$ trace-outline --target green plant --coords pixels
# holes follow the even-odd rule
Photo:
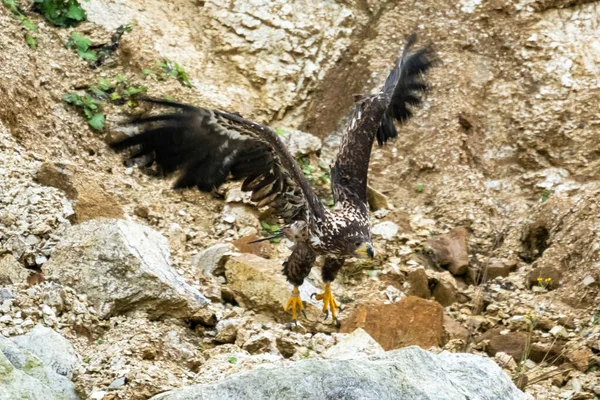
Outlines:
[[[259,222],[264,231],[270,235],[275,235],[279,233],[280,233],[280,229],[279,225],[275,224],[272,225],[267,222],[263,220]],[[269,240],[273,243],[277,243],[281,242],[279,237],[275,238],[271,238],[273,239]]]
[[[92,85],[81,94],[73,92],[68,93],[63,96],[63,100],[68,103],[73,105],[81,110],[85,116],[90,126],[94,129],[100,131],[104,130],[105,120],[105,115],[102,109],[103,105],[107,102],[117,105],[121,105],[126,104],[131,107],[137,106],[136,95],[147,92],[147,87],[129,83],[125,77],[121,76],[117,76],[114,81],[104,78],[98,78],[98,85]]]
[[[544,189],[542,192],[541,197],[541,201],[543,202],[547,201],[554,192],[554,191],[548,189]]]
[[[92,42],[89,38],[77,32],[73,32],[66,45],[69,48],[73,50],[83,59],[87,61],[95,62],[98,58],[96,50],[90,49]]]
[[[231,364],[236,364],[237,362],[237,358],[233,356],[229,356],[231,357],[228,357],[227,361]]]
[[[31,49],[37,49],[37,41],[35,37],[30,32],[38,32],[37,24],[36,25],[30,21],[17,4],[15,0],[2,0],[4,4],[21,23],[23,27],[27,30],[25,33],[25,40],[28,45]]]
[[[275,132],[278,136],[282,136],[288,133],[288,132],[282,129],[279,129],[279,128],[275,130]]]
[[[424,191],[424,185],[422,184],[417,184],[415,187],[415,191],[418,193],[420,193]]]
[[[176,78],[184,87],[192,88],[193,86],[189,80],[189,77],[185,70],[178,63],[164,57],[162,62],[157,62],[156,64],[161,70],[162,74],[158,75],[159,79],[165,80],[168,76]],[[144,70],[147,72],[152,70]]]
[[[34,10],[41,14],[53,25],[61,27],[70,27],[75,26],[79,23],[87,19],[86,13],[81,6],[78,0],[34,0]]]

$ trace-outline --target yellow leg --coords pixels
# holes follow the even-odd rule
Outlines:
[[[323,311],[326,315],[325,319],[327,319],[330,311],[331,313],[332,319],[335,320],[337,319],[337,310],[338,306],[331,291],[331,284],[327,283],[325,286],[325,291],[321,294],[316,294],[315,298],[318,300],[323,300]]]
[[[292,310],[292,318],[295,322],[297,319],[297,307],[304,315],[304,308],[302,300],[300,296],[299,290],[297,286],[294,286],[291,297],[289,299],[285,307],[284,311]]]

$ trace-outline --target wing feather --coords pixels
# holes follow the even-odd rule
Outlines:
[[[128,158],[150,155],[153,162],[164,175],[180,173],[173,188],[185,188],[196,187],[200,190],[207,192],[219,187],[230,176],[236,179],[244,179],[242,190],[252,191],[252,199],[259,207],[270,206],[286,222],[324,217],[324,208],[293,158],[275,133],[269,128],[245,119],[237,114],[144,97],[144,101],[172,108],[176,111],[134,119],[129,122],[140,127],[140,133],[110,144],[115,151],[133,150]]]
[[[432,65],[433,59],[432,50],[428,47],[411,52],[412,47],[417,39],[414,34],[409,37],[401,55],[388,76],[380,93],[369,96],[358,96],[354,112],[347,129],[342,138],[339,152],[334,166],[332,170],[332,188],[336,202],[349,198],[366,204],[366,193],[368,169],[371,151],[375,136],[380,145],[397,136],[394,120],[402,124],[412,116],[411,108],[421,103],[421,94],[427,90],[428,86],[423,80],[423,75]]]

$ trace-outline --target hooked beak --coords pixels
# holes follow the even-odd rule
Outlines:
[[[355,251],[355,253],[358,257],[363,258],[368,258],[373,259],[374,257],[374,250],[371,244],[369,243],[362,243]]]

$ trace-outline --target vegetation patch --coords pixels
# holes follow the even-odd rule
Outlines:
[[[42,15],[52,24],[59,27],[70,27],[75,26],[81,22],[87,20],[87,16],[85,11],[77,0],[34,0],[34,4],[33,9]]]
[[[97,131],[104,131],[106,117],[103,111],[103,106],[108,103],[116,105],[126,105],[133,107],[137,106],[136,96],[147,91],[147,87],[135,84],[130,84],[124,76],[119,75],[113,80],[102,78],[98,78],[98,85],[93,85],[79,93],[75,92],[66,93],[63,97],[63,101],[74,106],[80,110],[86,118],[90,126]]]
[[[35,49],[37,48],[37,41],[33,34],[38,32],[38,27],[34,23],[33,24],[18,5],[15,0],[2,0],[3,3],[21,23],[23,27],[26,31],[24,36],[26,42],[30,48]]]
[[[84,35],[78,32],[73,32],[66,44],[66,47],[74,51],[83,59],[87,61],[89,66],[96,69],[99,66],[117,50],[121,38],[124,33],[132,32],[132,24],[127,24],[119,27],[111,37],[111,43],[103,45],[93,45],[91,39]]]
[[[163,81],[168,79],[172,77],[178,80],[184,87],[192,88],[193,86],[189,79],[187,72],[178,63],[166,58],[163,58],[163,61],[157,62],[156,65],[160,70],[157,72],[151,69],[144,69],[143,73],[147,75],[154,75],[159,80]]]

